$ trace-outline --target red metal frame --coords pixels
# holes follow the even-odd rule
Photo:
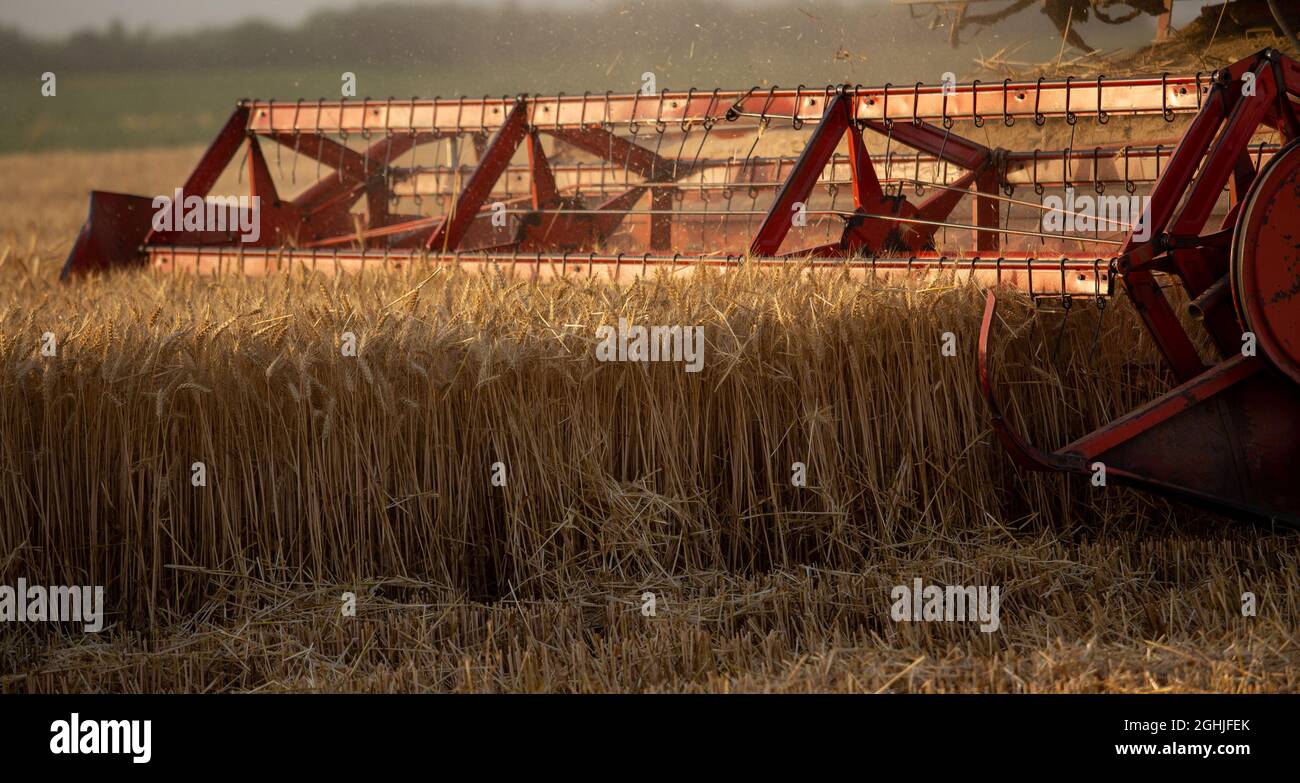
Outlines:
[[[1009,425],[994,389],[989,345],[997,300],[989,293],[979,344],[980,376],[998,437],[1018,464],[1035,469],[1087,473],[1102,463],[1108,477],[1163,493],[1278,522],[1300,526],[1300,482],[1295,481],[1295,465],[1300,464],[1300,386],[1283,372],[1288,348],[1300,339],[1300,310],[1277,299],[1300,286],[1294,258],[1285,258],[1290,228],[1271,229],[1276,248],[1262,244],[1258,235],[1263,218],[1251,224],[1256,233],[1237,231],[1243,205],[1266,204],[1272,222],[1294,227],[1300,219],[1295,183],[1280,188],[1278,175],[1294,176],[1300,162],[1300,148],[1287,147],[1257,176],[1248,158],[1248,143],[1262,125],[1275,128],[1289,141],[1296,135],[1292,101],[1300,96],[1294,63],[1269,50],[1221,71],[1201,113],[1194,120],[1153,191],[1150,212],[1152,236],[1140,242],[1131,232],[1117,266],[1128,292],[1180,385],[1151,403],[1052,453],[1037,449]],[[1175,276],[1185,290],[1219,357],[1205,360],[1152,274],[1157,271]],[[1241,280],[1259,270],[1274,281],[1269,305],[1255,309],[1252,324],[1223,292],[1231,286],[1242,301]],[[1219,225],[1207,229],[1208,219],[1230,178],[1244,194]],[[1242,348],[1254,327],[1262,355],[1246,355]],[[1243,75],[1254,73],[1255,95],[1242,94]]]
[[[999,252],[997,188],[1025,180],[1029,153],[1004,155],[1005,171],[990,171],[988,149],[925,122],[1001,115],[1003,122],[1095,112],[1114,114],[1186,113],[1197,107],[1207,86],[1199,76],[1155,79],[1103,80],[1085,85],[1068,80],[942,87],[764,90],[675,93],[437,101],[241,102],[186,184],[184,194],[206,197],[247,137],[250,193],[262,199],[260,245],[331,249],[355,246],[424,249],[446,254],[471,247],[503,247],[526,251],[591,251],[603,248],[615,233],[641,238],[652,252],[670,251],[688,234],[705,246],[730,233],[729,210],[686,216],[684,206],[707,211],[708,190],[673,185],[683,177],[707,176],[697,157],[687,166],[634,143],[639,126],[662,135],[712,125],[722,119],[763,129],[774,121],[817,122],[823,115],[850,132],[849,170],[855,210],[838,242],[791,253],[829,257],[891,249],[919,252],[931,248],[935,233],[966,194],[972,194],[974,250],[991,254]],[[389,213],[400,174],[394,164],[401,153],[446,134],[468,134],[480,156],[442,218]],[[866,126],[916,150],[917,173],[924,155],[935,172],[940,164],[970,169],[914,205],[899,195],[886,195],[857,128]],[[638,177],[589,206],[578,190],[561,186],[539,140],[539,132],[600,159],[606,166]],[[783,191],[804,192],[824,179],[827,161],[834,171],[835,134],[819,125],[812,142],[797,165],[740,163],[741,176],[754,189],[784,178]],[[486,210],[524,137],[529,137],[527,175],[532,212],[519,219],[513,236],[489,226]],[[286,203],[277,195],[259,136],[332,168],[332,172]],[[1118,176],[1118,150],[1103,159],[1098,147],[1087,163],[1079,150],[1043,155],[1043,161],[1057,161],[1058,172],[1040,171],[1038,152],[1032,156],[1032,182],[1069,179],[1069,168],[1091,165],[1093,181],[1101,182],[1104,160],[1111,178]],[[750,245],[754,253],[777,255],[789,219],[769,209]],[[139,245],[231,244],[230,234],[174,232],[140,236]],[[1125,184],[1151,176],[1136,161],[1160,160],[1160,149],[1134,156],[1123,150]],[[382,139],[360,153],[324,134],[382,135]],[[1043,254],[1003,252],[1008,263],[1026,262]],[[96,267],[74,255],[67,266],[68,273]],[[649,191],[647,221],[631,208]],[[138,255],[124,249],[113,260],[127,264]],[[352,214],[353,205],[364,195],[366,214]],[[985,111],[989,102],[1001,104],[999,111]],[[734,174],[735,160],[722,167]]]
[[[486,149],[476,169],[452,209],[450,216],[440,223],[425,243],[425,248],[438,250],[444,253],[456,250],[493,186],[504,172],[518,146],[528,134],[527,117],[527,106],[522,100],[514,105],[503,124],[496,132]]]
[[[900,125],[864,121],[860,124],[908,146],[969,171],[969,173],[915,206],[900,195],[885,194],[853,114],[853,99],[843,91],[833,98],[750,244],[751,255],[776,256],[792,224],[797,204],[805,204],[843,138],[848,138],[850,176],[856,216],[851,218],[839,243],[810,249],[816,256],[925,250],[930,247],[935,226],[901,221],[914,220],[941,222],[950,214],[973,183],[981,194],[996,193],[998,186],[995,172],[989,172],[994,153],[981,145],[921,121]],[[998,249],[998,205],[992,198],[975,198],[975,225],[991,230],[977,233],[977,250],[995,253]],[[881,219],[878,215],[892,215],[900,220]]]

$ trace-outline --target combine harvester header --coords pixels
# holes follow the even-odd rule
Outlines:
[[[1236,513],[1300,525],[1300,245],[1291,234],[1300,223],[1299,65],[1270,49],[1209,75],[1171,76],[778,89],[435,99],[241,101],[178,195],[205,204],[242,149],[230,226],[158,222],[170,199],[93,192],[88,220],[69,257],[64,276],[146,264],[167,272],[268,274],[302,267],[326,273],[433,263],[535,279],[574,274],[624,281],[665,269],[681,273],[742,265],[833,269],[863,280],[945,273],[989,287],[1009,286],[1041,298],[1106,300],[1120,278],[1179,385],[1166,395],[1057,451],[1039,451],[1007,424],[995,393],[988,348],[996,313],[991,289],[980,338],[980,372],[997,433],[1016,461],[1028,468],[1088,474],[1101,462],[1111,478]],[[1182,320],[1162,288],[1183,287],[1192,319]],[[1047,139],[1052,130],[1066,143],[1024,145],[1025,137]]]

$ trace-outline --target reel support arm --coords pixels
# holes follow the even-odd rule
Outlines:
[[[1152,236],[1140,242],[1132,231],[1116,267],[1124,286],[1178,383],[1169,392],[1053,453],[1035,448],[1008,424],[994,389],[988,348],[995,314],[994,293],[990,291],[979,341],[979,376],[997,435],[1016,463],[1034,470],[1086,473],[1097,465],[1122,482],[1240,515],[1300,527],[1300,336],[1300,246],[1293,233],[1300,224],[1300,142],[1288,143],[1258,172],[1249,162],[1249,141],[1263,127],[1288,128],[1293,101],[1300,98],[1289,77],[1296,65],[1276,52],[1265,51],[1224,71],[1153,189],[1147,216]],[[1166,271],[1184,287],[1196,317],[1220,356],[1204,361],[1184,323],[1175,315],[1153,272]],[[1230,179],[1244,192],[1217,228],[1206,225]],[[1253,93],[1242,88],[1244,74],[1253,74]]]

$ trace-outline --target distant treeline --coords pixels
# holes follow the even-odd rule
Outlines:
[[[107,29],[81,32],[59,41],[34,40],[12,28],[0,28],[0,68],[67,70],[124,71],[276,66],[394,66],[430,68],[564,60],[577,67],[647,63],[646,69],[691,65],[685,71],[707,72],[709,63],[751,60],[757,64],[813,57],[823,62],[882,61],[907,53],[916,65],[927,49],[946,50],[944,32],[927,30],[924,20],[910,18],[906,9],[876,0],[802,0],[754,6],[692,0],[629,0],[576,9],[446,4],[384,4],[316,12],[295,28],[250,20],[219,29],[163,35],[111,25]],[[1029,14],[1013,23],[1018,34],[1055,35],[1040,14]]]

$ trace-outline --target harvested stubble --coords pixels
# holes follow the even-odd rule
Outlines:
[[[387,276],[205,280],[132,273],[60,288],[15,280],[0,315],[0,583],[105,584],[116,627],[99,639],[68,638],[49,628],[6,632],[7,688],[45,690],[274,689],[877,690],[1295,689],[1297,540],[1081,480],[1019,474],[995,445],[974,372],[981,292],[936,281],[924,289],[866,287],[828,275],[753,273],[655,280],[622,289],[576,280],[536,286],[427,270]],[[1030,317],[1024,300],[1008,305],[999,370],[1019,420],[1037,441],[1057,445],[1164,389],[1155,355],[1127,306],[1073,308],[1056,349],[1059,312]],[[970,624],[892,622],[889,590],[918,577],[929,583],[1001,585],[1001,630],[987,636]],[[596,327],[618,321],[705,326],[705,370],[687,374],[681,365],[596,362]],[[358,617],[340,617],[341,591],[359,593]],[[1241,618],[1240,595],[1257,593],[1260,617]],[[59,358],[40,356],[40,336],[59,336]],[[808,488],[790,486],[793,462],[807,463]],[[206,463],[208,487],[191,487],[191,463]],[[657,593],[657,617],[641,616],[642,592]],[[340,355],[341,333],[358,336],[358,356]],[[956,334],[958,356],[941,356],[942,332]],[[507,466],[506,487],[490,482],[495,461]]]

